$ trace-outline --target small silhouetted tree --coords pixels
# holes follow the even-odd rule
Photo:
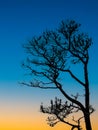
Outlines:
[[[75,121],[74,116],[71,115],[74,113],[75,113],[79,112],[80,108],[76,106],[72,103],[68,104],[68,101],[67,101],[63,103],[62,101],[63,100],[56,97],[54,103],[52,99],[50,102],[50,106],[46,107],[45,106],[44,108],[42,103],[40,107],[41,112],[50,114],[53,116],[49,116],[47,119],[48,123],[51,127],[55,126],[58,122],[62,122],[71,126],[71,130],[74,130],[76,127],[78,130],[82,130],[82,129],[80,125],[80,120],[84,117],[80,117],[76,120]],[[64,119],[67,119],[69,117],[70,119],[70,115],[72,116],[71,119],[72,119],[71,122],[69,122]],[[74,122],[73,124],[72,122],[73,120]]]
[[[46,89],[58,89],[67,100],[64,104],[61,100],[61,99],[56,98],[54,104],[52,99],[51,101],[51,105],[48,107],[44,107],[41,103],[41,110],[43,113],[47,113],[53,115],[55,115],[55,117],[48,117],[49,124],[52,126],[58,122],[63,122],[71,126],[71,130],[75,128],[79,130],[81,129],[80,124],[81,119],[84,119],[85,123],[86,130],[92,130],[90,118],[90,114],[94,111],[90,104],[90,94],[89,85],[88,70],[89,54],[88,50],[92,43],[92,39],[87,35],[89,34],[82,33],[79,31],[80,25],[73,20],[69,20],[65,21],[62,21],[59,27],[54,31],[46,31],[42,33],[43,34],[37,37],[34,37],[26,44],[24,46],[25,49],[28,54],[27,60],[23,63],[23,67],[24,67],[29,70],[31,76],[33,75],[37,77],[37,79],[35,79],[27,83],[25,82],[21,83],[23,84],[32,87]],[[79,93],[77,93],[76,97],[75,95],[71,96],[66,91],[62,82],[66,73],[68,73],[70,77],[76,81],[84,90],[84,101],[79,101],[78,96],[79,98]],[[72,68],[76,68],[77,70],[77,63],[81,68],[81,72],[83,69],[83,81],[75,74]],[[66,120],[69,115],[77,113],[78,112],[82,112],[83,116],[82,116],[77,119],[76,120],[74,116],[72,116],[73,123],[66,121]],[[66,103],[67,102],[70,102],[70,104]]]

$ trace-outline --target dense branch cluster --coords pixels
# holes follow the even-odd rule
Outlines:
[[[37,37],[33,37],[33,38],[28,44],[24,45],[24,47],[29,55],[26,61],[26,63],[23,63],[23,67],[27,68],[29,70],[30,74],[30,75],[41,76],[46,78],[50,80],[52,84],[53,82],[54,84],[54,79],[58,79],[58,76],[59,78],[61,72],[65,72],[69,73],[72,77],[73,78],[84,86],[85,86],[85,83],[75,76],[70,69],[71,62],[73,64],[75,64],[81,62],[81,63],[86,64],[88,61],[89,57],[88,53],[88,49],[92,43],[91,37],[90,39],[87,34],[81,33],[78,32],[78,28],[80,27],[80,24],[77,24],[75,21],[71,20],[73,21],[68,21],[66,22],[62,21],[58,31],[48,31],[44,32],[41,36]]]
[[[66,121],[67,117],[74,113],[77,113],[80,109],[80,108],[76,106],[72,103],[68,104],[68,101],[67,101],[64,103],[62,103],[62,100],[56,97],[54,103],[53,100],[51,100],[50,105],[49,107],[44,107],[42,103],[40,107],[41,112],[53,115],[47,118],[47,120],[49,125],[53,127],[55,125],[59,122],[60,122],[60,121],[65,123],[71,126],[73,127],[71,128],[78,128],[79,130],[81,129],[80,126],[80,121],[79,123],[80,119],[80,117],[76,122],[76,119],[75,121],[73,116],[72,119],[73,120],[74,120],[75,123],[74,124],[71,122]],[[82,116],[81,119],[83,118]]]

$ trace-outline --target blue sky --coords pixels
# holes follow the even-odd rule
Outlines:
[[[93,50],[95,46],[95,50],[96,49],[98,38],[97,40],[98,29],[97,31],[98,26],[98,22],[97,11],[98,13],[97,4],[97,0],[89,0],[91,1],[85,0],[57,0],[58,1],[52,0],[8,0],[10,1],[5,0],[1,0],[0,3],[0,54],[0,58],[1,62],[0,66],[0,79],[1,81],[12,80],[18,80],[19,77],[20,79],[20,63],[23,59],[25,53],[23,53],[22,44],[26,42],[34,36],[39,34],[45,30],[48,29],[52,29],[56,28],[62,19],[74,19],[78,22],[82,24],[82,28],[84,31],[89,33],[92,37],[94,41]]]
[[[32,88],[23,88],[19,86],[18,81],[22,81],[26,78],[24,75],[24,71],[21,67],[21,63],[25,58],[26,56],[24,51],[22,47],[22,45],[32,38],[32,36],[38,35],[42,33],[44,30],[57,28],[61,20],[66,19],[73,19],[82,24],[81,29],[89,33],[92,38],[94,43],[90,50],[89,74],[91,85],[95,87],[90,89],[91,90],[95,96],[94,99],[98,98],[97,94],[98,90],[97,86],[98,84],[97,78],[96,78],[98,74],[98,49],[97,51],[98,45],[98,1],[96,0],[0,0],[0,96],[2,100],[2,101],[7,99],[8,98],[9,98],[9,102],[13,96],[14,98],[14,102],[19,100],[20,97],[23,100],[27,98],[30,98],[30,102],[33,97],[33,93],[34,95],[38,95],[32,92],[31,93]],[[35,88],[33,92],[36,92]],[[41,93],[43,94],[45,91]],[[18,90],[17,88],[18,85]]]

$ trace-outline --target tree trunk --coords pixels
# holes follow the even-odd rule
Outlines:
[[[85,83],[85,110],[84,114],[85,124],[86,130],[92,130],[90,118],[90,113],[89,109],[90,103],[90,99],[89,86],[88,73],[88,62],[89,56],[88,58],[84,65],[84,69]]]
[[[85,114],[84,116],[85,120],[85,124],[86,130],[92,130],[90,118],[90,115],[89,114]]]

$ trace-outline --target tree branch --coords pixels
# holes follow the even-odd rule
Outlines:
[[[72,77],[73,78],[79,83],[84,86],[86,85],[80,80],[69,70],[64,70],[64,71],[69,73]]]
[[[64,96],[70,101],[74,103],[80,107],[83,112],[85,112],[85,109],[83,105],[78,101],[72,98],[62,89],[62,85],[55,80],[54,82],[57,87]]]
[[[22,82],[19,84],[24,85],[30,87],[32,87],[44,89],[57,89],[57,87],[53,87],[41,86],[38,82],[38,84],[32,82],[28,83]]]

